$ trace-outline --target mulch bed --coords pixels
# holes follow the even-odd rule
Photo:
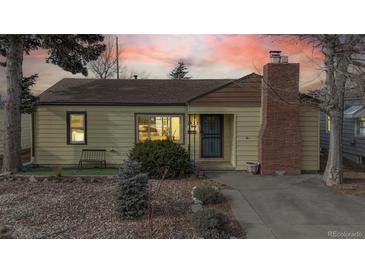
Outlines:
[[[147,217],[135,220],[122,219],[116,212],[113,196],[117,182],[117,178],[112,176],[104,177],[63,177],[59,178],[43,177],[13,176],[0,178],[0,225],[4,225],[10,228],[12,237],[17,238],[198,238],[191,221],[191,208],[192,202],[191,193],[192,187],[204,184],[219,185],[212,181],[193,177],[180,180],[166,180],[161,185],[160,190],[157,195],[158,181],[150,180],[151,189],[153,197],[153,221],[151,226]],[[228,202],[217,206],[225,212],[232,221],[232,225],[238,232],[242,231],[234,218]]]

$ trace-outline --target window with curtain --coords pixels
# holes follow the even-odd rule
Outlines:
[[[142,114],[138,114],[136,117],[136,132],[137,142],[142,142],[146,140],[171,140],[177,143],[183,143],[183,115]]]
[[[67,131],[68,137],[67,135],[68,144],[86,144],[86,112],[68,112],[67,115],[67,127],[68,127]]]

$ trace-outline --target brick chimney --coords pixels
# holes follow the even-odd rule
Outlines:
[[[299,63],[288,63],[288,56],[281,56],[281,51],[272,51],[270,54],[270,63],[266,64],[263,69],[262,96],[262,122],[259,139],[259,159],[261,166],[261,174],[267,175],[281,173],[292,175],[301,174],[301,142],[299,122]]]

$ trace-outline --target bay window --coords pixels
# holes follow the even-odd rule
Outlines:
[[[67,112],[67,143],[70,144],[86,144],[87,142],[87,134],[86,129],[87,117],[86,112]]]
[[[136,142],[142,142],[148,140],[171,140],[177,143],[183,143],[183,115],[169,114],[136,114]]]

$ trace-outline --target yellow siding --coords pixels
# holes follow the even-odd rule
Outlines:
[[[21,136],[21,141],[22,149],[30,149],[31,147],[31,115],[29,114],[22,114],[21,119],[21,125],[22,129]],[[1,108],[0,111],[0,123],[1,127],[0,134],[0,155],[4,154],[3,153],[3,142],[4,122],[4,112]]]
[[[300,125],[301,131],[302,153],[302,171],[315,171],[319,170],[319,151],[320,147],[319,143],[320,139],[319,133],[320,127],[320,110],[309,107],[302,106],[300,109]]]
[[[233,138],[234,133],[233,128],[234,114],[225,114],[223,124],[224,129],[223,134],[223,159],[232,163],[233,165],[232,158],[232,148],[234,139]],[[191,149],[190,154],[192,159],[198,160],[202,160],[205,158],[201,158],[201,142],[200,125],[201,127],[200,120],[200,115],[196,113],[194,119],[194,114],[190,114],[190,119],[191,121],[195,120],[198,125],[196,129],[196,134],[192,134],[190,138],[190,145]],[[189,139],[188,141],[189,136],[186,134],[186,141],[187,139],[186,145],[188,146]],[[210,160],[215,160],[213,159],[207,159]],[[195,158],[193,157],[195,153]]]
[[[229,143],[224,142],[224,148],[226,152],[224,156],[225,160],[230,160],[232,165],[239,170],[245,170],[247,161],[258,161],[258,136],[260,128],[260,107],[189,107],[189,113],[202,114],[231,114],[229,115],[225,115],[225,121],[224,125],[225,129],[224,139],[233,140]],[[196,138],[196,146],[195,153],[196,160],[200,160],[200,136],[198,131]],[[232,153],[227,153],[230,149]]]
[[[40,106],[35,116],[35,155],[37,164],[46,165],[77,165],[82,148],[107,149],[107,163],[118,165],[127,157],[128,152],[135,142],[135,113],[185,113],[185,148],[188,148],[189,141],[188,128],[188,112],[192,117],[195,113],[198,124],[197,134],[190,137],[191,155],[195,152],[195,159],[200,161],[200,136],[199,129],[200,125],[199,114],[226,114],[224,120],[224,159],[229,161],[239,170],[246,170],[246,161],[258,161],[258,141],[261,119],[261,107],[192,107],[176,106],[166,107],[162,106],[156,107],[96,106]],[[301,107],[300,114],[300,124],[302,135],[302,154],[303,170],[318,170],[319,166],[319,111],[311,108]],[[87,111],[87,131],[88,145],[67,145],[66,128],[66,111]]]
[[[241,170],[246,170],[246,161],[258,161],[258,140],[260,128],[260,108],[256,107],[250,108],[245,108],[240,112],[236,115],[236,169]]]
[[[119,165],[123,159],[127,157],[128,152],[135,142],[135,113],[185,113],[185,107],[129,107],[107,106],[40,106],[36,114],[35,121],[35,153],[36,163],[42,165],[75,165],[78,163],[82,149],[107,149],[107,160],[108,164]],[[87,145],[68,145],[66,133],[66,111],[87,111]],[[186,117],[185,118],[185,124],[187,124]]]

